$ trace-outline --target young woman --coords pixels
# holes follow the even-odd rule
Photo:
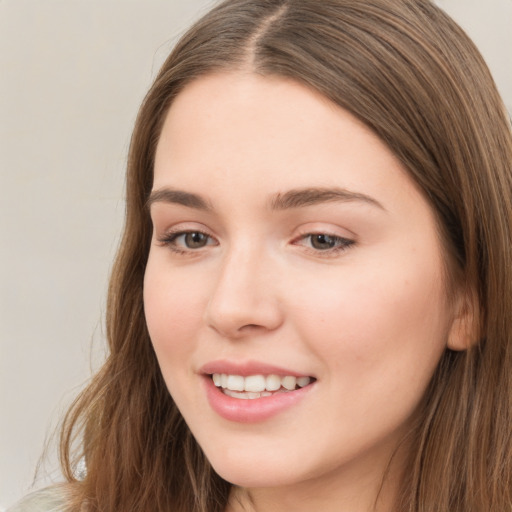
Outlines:
[[[443,12],[425,0],[227,0],[212,10],[183,37],[164,65],[143,104],[134,131],[128,168],[126,229],[111,281],[107,321],[110,355],[104,367],[70,410],[62,434],[62,462],[68,483],[27,500],[20,510],[217,512],[313,510],[363,512],[485,512],[512,510],[512,343],[512,141],[508,117],[484,62],[469,39]],[[77,479],[75,467],[82,458],[87,470]]]

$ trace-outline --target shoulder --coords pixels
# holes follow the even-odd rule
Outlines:
[[[66,506],[66,493],[62,487],[49,487],[30,494],[12,507],[7,510],[7,512],[65,512]]]

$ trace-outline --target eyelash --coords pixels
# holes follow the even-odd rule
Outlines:
[[[158,242],[167,247],[173,252],[178,254],[187,255],[197,251],[202,248],[212,244],[207,243],[202,247],[196,249],[185,246],[181,247],[177,245],[177,240],[181,237],[185,237],[186,235],[197,234],[204,236],[211,240],[215,240],[209,234],[203,231],[196,229],[191,230],[186,230],[172,231],[165,234],[165,235],[158,239]]]
[[[313,254],[325,257],[335,256],[347,250],[356,243],[354,240],[349,239],[326,232],[309,232],[301,235],[292,242],[297,245],[297,242],[301,242],[309,239],[309,243],[306,249]],[[313,248],[313,237],[325,237],[330,239],[335,245],[332,247],[324,249]]]
[[[215,239],[207,233],[197,229],[192,230],[181,230],[167,233],[158,239],[158,242],[167,247],[176,254],[185,255],[189,255],[196,252],[205,247],[213,245],[218,245],[218,243],[212,244],[207,242]],[[354,240],[349,239],[336,235],[331,234],[327,232],[310,232],[301,235],[292,241],[292,245],[301,245],[300,242],[310,239],[309,246],[305,247],[309,252],[317,256],[329,257],[345,251],[355,244]],[[207,238],[206,244],[197,248],[186,247],[183,243],[183,247],[177,246],[177,240],[181,237],[185,237],[188,235],[200,235]],[[312,241],[313,237],[326,237],[336,245],[323,249],[314,248]]]

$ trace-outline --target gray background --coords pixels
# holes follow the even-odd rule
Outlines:
[[[0,215],[2,242],[0,256],[0,511],[29,490],[42,446],[71,400],[103,358],[103,319],[107,279],[122,225],[124,168],[131,130],[140,101],[175,40],[211,2],[207,0],[0,0]],[[508,107],[512,112],[512,0],[442,0],[438,2],[471,34],[489,64]],[[54,448],[50,448],[49,462],[36,488],[59,476],[55,468]]]

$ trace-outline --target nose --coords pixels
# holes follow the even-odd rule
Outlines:
[[[225,338],[237,339],[252,335],[262,334],[276,329],[283,323],[283,314],[277,292],[278,283],[272,265],[268,258],[249,250],[233,252],[222,261],[212,294],[206,308],[205,315],[205,320],[208,326]]]

